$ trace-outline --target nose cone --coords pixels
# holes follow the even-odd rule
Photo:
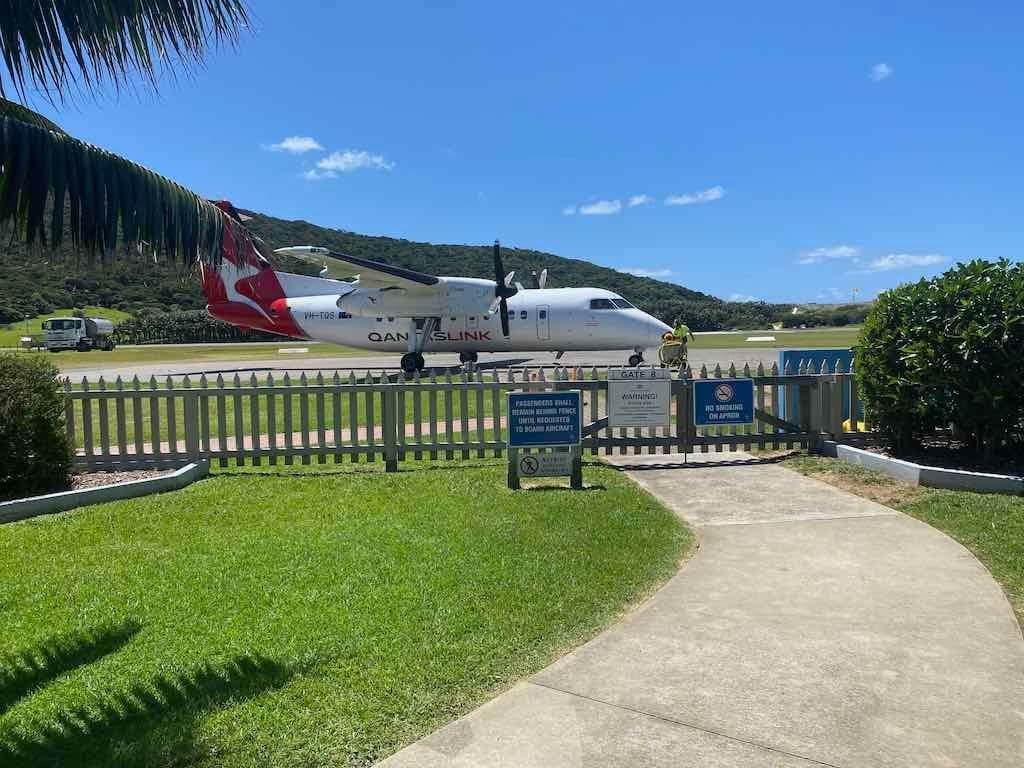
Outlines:
[[[659,346],[662,342],[663,335],[667,332],[671,332],[672,328],[656,318],[652,316],[648,316],[648,325],[652,346]]]

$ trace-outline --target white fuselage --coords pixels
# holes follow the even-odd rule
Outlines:
[[[634,307],[593,308],[610,302],[601,300],[621,299],[614,293],[594,288],[523,289],[508,299],[510,336],[503,336],[498,312],[487,313],[486,309],[493,296],[494,282],[461,278],[440,278],[443,284],[428,308],[415,293],[398,290],[375,293],[371,301],[364,290],[351,290],[340,294],[288,297],[287,305],[294,322],[311,338],[366,349],[393,352],[411,350],[417,322],[422,329],[423,320],[412,320],[410,316],[440,318],[437,326],[422,342],[422,352],[481,352],[534,351],[639,350],[657,347],[669,326]]]

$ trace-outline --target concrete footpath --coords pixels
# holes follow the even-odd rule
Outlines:
[[[775,465],[755,463],[741,453],[692,455],[686,467],[673,456],[615,456],[635,480],[696,527],[701,549],[650,601],[598,637],[475,711],[382,762],[389,768],[416,766],[624,766],[777,767],[830,766],[836,768],[964,766],[1019,768],[1024,765],[1024,639],[1003,593],[980,563],[956,542],[921,522]]]

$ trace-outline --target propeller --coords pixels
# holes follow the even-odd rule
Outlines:
[[[507,299],[515,295],[519,291],[513,284],[515,272],[505,273],[501,257],[499,240],[495,240],[494,249],[495,299],[491,304],[490,313],[500,309],[500,318],[502,333],[506,338],[510,336],[508,317]]]
[[[541,289],[545,288],[548,274],[548,270],[545,268],[538,274],[536,270],[531,271],[531,275],[535,289]]]

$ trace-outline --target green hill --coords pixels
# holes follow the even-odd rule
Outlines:
[[[57,256],[29,252],[0,233],[0,263],[5,277],[0,283],[0,325],[48,313],[59,307],[95,305],[131,312],[199,309],[206,305],[197,281],[188,271],[140,258],[99,267],[89,265],[65,244]],[[584,261],[531,250],[502,249],[506,270],[516,270],[518,279],[530,286],[530,270],[549,269],[548,287],[591,286],[611,289],[649,312],[669,322],[679,314],[695,330],[766,327],[772,321],[781,320],[789,305],[729,302],[674,284],[631,275]],[[253,212],[245,212],[253,218],[247,224],[273,247],[309,244],[430,273],[493,278],[492,246],[438,245],[385,237],[368,236],[319,226],[303,221],[288,221]],[[316,268],[295,259],[281,258],[278,268],[312,274]]]

